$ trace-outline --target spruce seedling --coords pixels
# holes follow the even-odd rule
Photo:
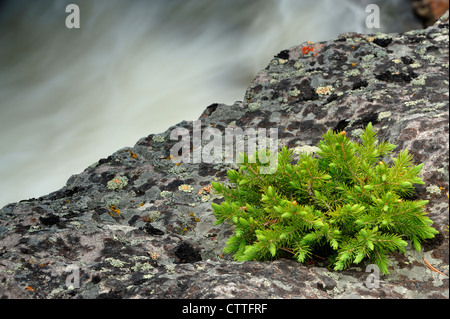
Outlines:
[[[316,256],[326,259],[334,270],[342,270],[366,260],[377,265],[383,274],[388,274],[389,255],[395,251],[404,252],[408,239],[419,252],[422,240],[433,238],[438,232],[431,226],[432,222],[424,210],[427,200],[409,200],[414,192],[414,184],[424,184],[419,175],[423,165],[414,165],[412,156],[405,149],[390,162],[386,160],[396,146],[387,142],[378,142],[376,133],[370,122],[360,137],[360,143],[350,140],[344,131],[337,133],[328,130],[318,144],[319,151],[314,154],[300,154],[298,162],[293,164],[293,152],[285,147],[278,152],[278,165],[274,174],[260,174],[259,168],[264,165],[258,159],[258,153],[253,155],[255,160],[249,162],[247,153],[243,155],[244,162],[238,170],[227,171],[229,183],[212,182],[213,189],[225,198],[221,204],[211,204],[217,220],[216,225],[225,222],[233,224],[233,235],[229,238],[223,251],[234,256],[236,261],[267,260],[290,256],[303,263]]]

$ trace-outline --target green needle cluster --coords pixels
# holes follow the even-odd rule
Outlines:
[[[233,234],[228,240],[223,252],[233,254],[236,261],[267,260],[290,256],[302,263],[314,257],[326,259],[334,270],[341,270],[365,260],[378,265],[383,274],[388,274],[389,255],[395,251],[404,252],[408,239],[417,250],[421,249],[420,241],[433,238],[438,232],[431,226],[432,222],[424,210],[426,200],[409,200],[415,191],[414,184],[424,184],[419,175],[423,165],[414,165],[412,156],[405,150],[390,161],[389,156],[396,146],[387,142],[378,142],[376,134],[370,122],[360,137],[360,142],[351,141],[344,131],[337,133],[328,130],[318,144],[319,151],[314,154],[300,153],[298,163],[293,163],[293,151],[283,147],[278,153],[277,169],[271,174],[260,174],[260,169],[268,161],[259,161],[257,157],[271,155],[266,151],[262,154],[255,153],[249,162],[249,155],[243,154],[243,162],[239,170],[228,170],[228,183],[212,182],[214,190],[225,198],[221,204],[212,204],[213,212],[217,219],[216,224],[226,222],[233,225]]]

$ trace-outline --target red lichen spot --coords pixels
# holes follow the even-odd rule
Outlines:
[[[308,53],[313,51],[314,50],[313,46],[304,46],[302,49],[302,53],[303,55],[308,54]]]
[[[26,289],[29,291],[33,291],[31,292],[35,291],[31,286],[27,286]]]

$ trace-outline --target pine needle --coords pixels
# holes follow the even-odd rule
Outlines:
[[[445,274],[435,268],[429,264],[429,263],[424,257],[423,259],[424,261],[428,267],[428,268],[434,272],[436,272],[445,276],[447,277],[449,276]]]

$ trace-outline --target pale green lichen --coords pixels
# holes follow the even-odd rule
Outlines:
[[[124,262],[118,259],[115,259],[111,257],[103,259],[110,264],[110,265],[114,267],[119,268],[123,267],[125,264]]]
[[[360,71],[356,69],[351,69],[353,70],[349,70],[344,72],[344,76],[348,77],[352,76],[356,76],[360,74]]]
[[[431,185],[427,187],[426,190],[428,193],[433,194],[440,195],[442,191],[437,185]]]
[[[187,177],[186,168],[181,166],[174,165],[174,166],[167,171],[169,173],[175,175],[179,178],[183,178]]]
[[[412,101],[404,102],[405,106],[414,106],[421,103],[426,103],[426,99],[418,99],[420,100]]]
[[[253,112],[259,109],[260,107],[260,103],[256,102],[254,103],[250,103],[248,106],[249,111],[252,112]]]
[[[319,149],[319,148],[315,146],[306,145],[304,146],[299,146],[294,148],[293,151],[296,154],[304,153],[309,154],[314,153],[320,150]]]
[[[148,216],[149,222],[153,222],[155,221],[160,217],[161,213],[158,211],[151,211]]]
[[[368,62],[374,58],[375,56],[373,54],[370,54],[363,56],[362,59],[364,62]]]
[[[352,131],[351,135],[356,138],[360,136],[364,133],[364,130],[362,129],[356,129]]]
[[[294,96],[292,97],[296,97],[300,94],[300,90],[297,89],[297,88],[295,88],[289,91],[289,95]]]
[[[171,198],[173,195],[173,193],[169,191],[164,191],[166,190],[162,191],[161,190],[160,196],[163,198]]]
[[[321,96],[330,95],[334,92],[334,88],[331,86],[326,86],[322,87],[318,87],[315,92]]]
[[[175,271],[175,266],[173,265],[167,265],[165,266],[167,274],[173,274]]]
[[[378,120],[381,121],[382,119],[390,117],[393,114],[389,111],[385,111],[387,112],[380,112],[378,116]]]
[[[146,272],[153,270],[155,268],[152,265],[147,262],[139,263],[141,262],[136,262],[134,266],[131,267],[131,271],[132,270],[135,272],[141,271]]]
[[[424,59],[430,62],[430,63],[434,63],[436,58],[435,57],[435,56],[430,55],[426,55],[422,57],[424,58],[422,59]]]
[[[161,143],[165,141],[165,138],[161,135],[154,135],[152,138],[153,141],[159,143]]]
[[[123,189],[128,183],[128,178],[125,176],[119,176],[107,182],[107,188],[111,190]]]
[[[298,61],[296,63],[295,61],[294,68],[298,70],[305,68],[304,67],[303,63],[302,63]]]

